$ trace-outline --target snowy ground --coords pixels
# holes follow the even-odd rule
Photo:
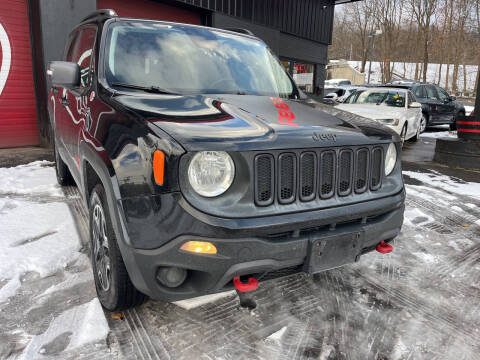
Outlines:
[[[478,69],[478,67],[473,65],[466,65],[466,73],[467,85],[465,90],[464,88],[463,73],[463,67],[461,66],[458,74],[457,87],[459,91],[468,92],[473,92]],[[433,83],[437,83],[440,69],[440,64],[429,64],[427,72],[427,82]],[[381,64],[378,62],[372,62],[371,83],[381,83]],[[410,79],[415,79],[415,63],[405,63],[406,69],[405,78]],[[403,76],[404,74],[404,63],[395,63],[393,73]],[[442,79],[440,83],[440,86],[445,88],[446,72],[446,67],[445,63],[442,67]],[[359,70],[361,66],[361,61],[349,61],[350,65]],[[449,79],[449,87],[451,87],[451,81],[453,73],[453,65],[451,65],[449,70],[450,74]],[[367,61],[366,69],[367,73],[369,64]]]
[[[480,359],[480,183],[468,182],[431,170],[405,171],[407,198],[404,228],[394,243],[395,251],[390,255],[366,254],[358,263],[312,276],[300,274],[262,283],[254,296],[258,306],[253,310],[240,309],[237,296],[232,292],[175,304],[149,301],[136,309],[123,313],[123,321],[104,314],[94,294],[90,265],[85,253],[86,225],[85,213],[75,188],[64,189],[67,197],[55,183],[54,169],[43,161],[24,166],[0,170],[0,247],[0,359],[43,359],[51,357],[66,359],[124,358],[129,359],[427,359]],[[80,220],[74,224],[72,215]]]
[[[108,326],[99,302],[95,295],[89,261],[86,255],[80,252],[82,245],[66,199],[61,188],[56,183],[54,170],[51,163],[44,161],[11,168],[0,168],[0,258],[0,358],[27,359],[45,358],[60,353],[73,354],[98,345],[105,348],[105,340],[108,333]]]

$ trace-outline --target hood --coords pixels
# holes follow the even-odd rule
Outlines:
[[[404,108],[400,108],[390,107],[380,105],[372,104],[342,104],[338,106],[339,109],[353,113],[363,117],[368,118],[373,120],[397,118],[403,115],[403,113],[405,110]]]
[[[364,145],[393,141],[397,137],[391,130],[375,122],[341,111],[326,106],[310,100],[289,100],[264,96],[232,95],[205,96],[201,95],[173,95],[135,94],[133,95],[116,95],[113,99],[150,122],[150,128],[155,132],[159,130],[167,133],[189,151],[214,150],[227,150],[238,151],[272,149],[307,148],[329,146]]]

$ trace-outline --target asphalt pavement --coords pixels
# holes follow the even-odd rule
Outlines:
[[[459,183],[480,182],[480,173],[449,168],[432,163],[435,139],[421,138],[419,142],[405,144],[403,155],[403,167],[411,176],[405,176],[407,191],[406,220],[401,234],[393,243],[395,251],[385,256],[375,252],[362,256],[360,262],[313,276],[300,274],[261,283],[259,289],[252,295],[257,305],[253,310],[242,308],[236,295],[230,294],[218,300],[189,309],[165,302],[151,300],[133,310],[126,311],[122,315],[106,313],[111,331],[109,346],[117,358],[156,359],[451,359],[480,359],[480,309],[478,299],[480,285],[480,200],[468,194],[445,188],[443,175],[453,176],[453,184]],[[78,204],[72,209],[80,220],[78,230],[87,242],[85,213]],[[416,178],[415,173],[427,174],[432,181],[421,181]],[[70,197],[74,198],[76,188],[69,188]],[[97,358],[90,352],[87,358]]]

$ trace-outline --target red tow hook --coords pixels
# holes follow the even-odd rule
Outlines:
[[[253,291],[257,289],[258,287],[258,280],[255,278],[249,278],[247,283],[243,283],[240,279],[240,276],[236,276],[233,280],[234,285],[236,289],[240,292],[244,293]]]
[[[389,244],[382,240],[376,247],[376,251],[380,253],[385,254],[389,253],[393,251],[393,246]]]

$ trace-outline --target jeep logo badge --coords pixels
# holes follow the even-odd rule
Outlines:
[[[336,134],[328,133],[314,132],[312,136],[313,140],[318,141],[331,141],[336,142],[337,138],[337,136]]]

